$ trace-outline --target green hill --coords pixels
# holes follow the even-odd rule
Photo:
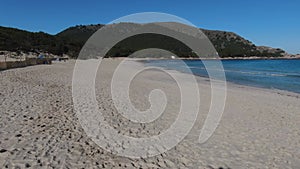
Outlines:
[[[47,52],[58,55],[67,54],[74,58],[77,57],[82,47],[88,38],[100,28],[105,25],[98,24],[96,25],[80,25],[68,28],[61,32],[55,35],[51,35],[46,33],[40,32],[35,33],[17,29],[14,28],[0,27],[0,50],[17,51],[22,51],[26,52],[30,51]],[[278,57],[283,55],[285,51],[268,47],[260,47],[255,45],[249,41],[234,33],[222,31],[214,31],[201,29],[211,41],[221,57],[244,57],[251,56]],[[191,50],[182,43],[171,38],[162,35],[148,34],[142,34],[128,38],[120,42],[108,52],[107,56],[111,57],[120,56],[127,56],[133,52],[142,49],[152,47],[161,47],[175,53],[179,56],[186,57],[193,57],[194,55]]]
[[[70,40],[56,36],[51,35],[43,32],[30,32],[13,28],[1,27],[0,28],[0,50],[14,51],[33,52],[47,52],[52,53],[57,55],[68,54],[75,56],[77,55],[81,48],[82,44],[83,43],[74,42]]]

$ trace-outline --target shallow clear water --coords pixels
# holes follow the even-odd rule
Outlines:
[[[284,90],[293,92],[300,93],[300,60],[292,60],[282,59],[278,60],[222,60],[227,82],[232,82],[238,84],[259,87],[267,88]],[[145,62],[146,65],[153,66],[164,67],[164,68],[177,70],[182,72],[186,72],[178,60],[150,60]],[[203,76],[208,77],[205,67],[201,60],[183,60],[186,64],[195,75]],[[213,64],[218,61],[212,60],[204,60],[208,64]],[[223,71],[218,69],[213,70],[216,71]]]

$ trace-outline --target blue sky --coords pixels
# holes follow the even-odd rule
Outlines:
[[[249,1],[241,0],[208,0],[204,1],[198,0],[193,1],[165,0],[153,0],[149,1],[143,0],[97,0],[87,0],[83,1],[73,0],[53,0],[49,1],[33,0],[21,1],[23,0],[2,0],[0,6],[0,25],[18,28],[33,31],[43,31],[51,34],[55,34],[68,27],[80,24],[85,24],[106,23],[123,16],[139,12],[160,12],[172,14],[183,18],[191,22],[196,26],[207,29],[222,30],[235,32],[258,45],[263,45],[282,48],[291,53],[300,53],[300,1],[296,0],[253,0]]]

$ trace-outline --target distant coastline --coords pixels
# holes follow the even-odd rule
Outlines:
[[[298,60],[300,59],[300,55],[285,55],[287,56],[277,57],[259,57],[255,56],[249,57],[227,57],[211,58],[201,57],[197,58],[193,57],[178,57],[174,58],[174,60],[178,59],[183,60],[219,60]],[[154,57],[137,58],[125,57],[109,57],[113,59],[128,58],[134,60],[173,60],[173,58],[167,57],[154,58]]]
[[[241,85],[263,88],[281,90],[287,91],[300,94],[300,73],[300,59],[295,60],[283,58],[283,59],[241,59],[230,59],[222,60],[222,68],[211,67],[210,71],[211,70],[215,73],[226,73],[226,81]],[[180,72],[189,74],[192,72],[195,75],[207,78],[211,76],[207,73],[208,68],[205,66],[209,65],[213,65],[219,62],[219,60],[207,60],[207,65],[200,59],[195,60],[188,59],[186,60],[182,59],[185,63],[185,67],[187,66],[191,72],[185,70],[187,69],[182,68],[182,62],[178,59],[171,60],[161,59],[151,59],[147,60],[141,60],[139,61],[149,66],[161,67],[167,69],[176,70]],[[219,80],[223,80],[222,78]]]

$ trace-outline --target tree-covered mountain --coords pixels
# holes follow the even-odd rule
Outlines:
[[[88,38],[99,29],[105,25],[99,24],[95,24],[97,25],[79,25],[71,27],[68,28],[64,30],[57,34],[56,35],[57,37],[68,38],[66,39],[71,39],[78,42],[83,42],[87,41]]]
[[[30,32],[23,30],[16,29],[14,28],[0,27],[0,50],[14,51],[33,52],[47,52],[52,53],[58,55],[66,54],[70,54],[72,56],[76,56],[80,50],[82,45],[82,43],[76,42],[72,40],[70,40],[66,38],[62,38],[58,36],[51,35],[43,32]]]
[[[105,25],[98,24],[96,25],[80,25],[68,28],[55,35],[51,35],[46,33],[40,32],[35,33],[17,29],[14,28],[0,27],[0,50],[17,51],[22,51],[26,52],[30,51],[49,52],[58,55],[67,54],[74,58],[77,57],[82,47],[90,36]],[[286,52],[281,49],[276,49],[268,47],[260,47],[232,32],[218,31],[207,30],[201,29],[211,41],[221,57],[244,57],[253,56],[276,57],[282,56]],[[130,37],[120,42],[116,45],[108,52],[107,56],[111,57],[120,56],[127,56],[133,52],[145,48],[144,44],[150,44],[150,47],[160,47],[162,46],[172,52],[175,52],[178,56],[187,57],[191,57],[195,56],[189,48],[179,41],[173,41],[175,40],[162,35],[148,34],[141,34],[141,35]]]
[[[220,31],[216,31],[201,29],[211,41],[221,57],[244,57],[251,56],[272,57],[277,57],[285,54],[287,53],[283,50],[278,48],[276,48],[257,46],[248,40],[247,40],[233,32]]]

